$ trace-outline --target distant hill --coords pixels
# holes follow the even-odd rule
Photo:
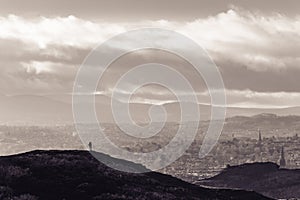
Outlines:
[[[104,165],[92,157],[90,153],[85,151],[35,151],[12,156],[0,157],[0,199],[3,200],[13,199],[17,200],[33,200],[37,199],[46,200],[63,199],[67,200],[112,199],[208,199],[237,199],[247,199],[252,200],[269,199],[253,192],[217,189],[217,190],[204,188],[191,184],[170,176],[154,172],[142,174],[134,174],[117,171]],[[118,164],[126,163],[103,154],[101,155],[107,159]],[[143,166],[131,163],[129,167],[141,167]]]
[[[202,186],[211,186],[219,188],[228,188],[241,189],[251,191],[255,191],[264,195],[268,196],[272,198],[281,199],[290,199],[295,198],[300,199],[300,169],[295,170],[287,169],[280,169],[278,165],[273,163],[254,163],[250,164],[245,164],[237,166],[230,166],[214,177],[207,179],[199,181],[198,184]]]
[[[237,116],[229,118],[226,119],[226,121],[225,128],[231,130],[239,129],[244,130],[256,130],[259,128],[263,130],[273,129],[278,129],[287,128],[295,130],[300,131],[300,116],[290,115],[286,116],[282,116],[269,113],[263,113],[261,114],[255,115],[250,117],[242,116]]]
[[[46,95],[42,96],[36,95],[22,95],[6,96],[0,93],[0,123],[21,124],[31,124],[35,125],[44,124],[64,124],[73,122],[72,105],[72,95]],[[300,115],[300,107],[280,108],[250,108],[228,107],[226,114],[227,118],[237,116],[251,116],[263,113],[272,113],[280,116],[293,115]],[[103,95],[96,95],[96,106],[98,117],[102,122],[110,123],[114,121],[113,118],[110,105],[111,101],[110,97]],[[152,104],[146,103],[138,103],[130,103],[130,110],[133,118],[138,122],[144,122],[148,116],[148,112]],[[163,104],[168,114],[168,122],[178,122],[180,119],[180,109],[178,101],[171,103],[167,103]],[[211,106],[203,104],[198,104],[201,116],[201,120],[209,120],[210,116]]]

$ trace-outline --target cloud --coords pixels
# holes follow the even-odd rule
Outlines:
[[[119,25],[102,23],[104,24],[97,24],[90,21],[83,20],[75,17],[71,15],[68,17],[63,17],[49,18],[41,17],[35,20],[28,20],[14,15],[10,15],[7,17],[0,17],[0,24],[1,27],[0,32],[0,38],[6,38],[17,39],[22,41],[26,41],[30,43],[37,44],[41,48],[46,48],[48,44],[61,45],[68,45],[72,46],[81,47],[81,48],[96,44],[103,41],[112,35],[120,33],[125,31],[124,27]]]
[[[76,72],[81,63],[90,50],[100,43],[117,34],[130,30],[143,27],[159,27],[177,31],[189,37],[204,47],[218,66],[224,79],[225,85],[229,92],[229,99],[234,104],[270,104],[274,101],[274,106],[297,104],[298,96],[300,92],[299,78],[300,74],[300,16],[288,16],[276,14],[266,16],[258,12],[251,12],[238,8],[234,8],[216,15],[187,22],[181,21],[170,21],[166,20],[114,23],[95,22],[71,16],[67,17],[42,17],[30,19],[12,15],[5,17],[0,17],[0,45],[3,50],[0,54],[0,76],[1,90],[5,93],[34,93],[38,92],[47,93],[63,92],[71,93]],[[159,99],[159,94],[164,92],[159,90],[148,89],[135,98]],[[199,84],[199,95],[203,89],[197,81],[199,77],[194,76],[194,71],[187,67],[182,68],[189,80],[195,85]],[[121,68],[116,68],[106,75],[119,74]],[[102,88],[106,93],[111,90],[112,84],[108,84],[106,88]],[[140,58],[146,60],[150,58],[147,54],[140,54]],[[165,57],[173,64],[171,57]]]
[[[227,95],[227,100],[228,106],[238,107],[253,108],[282,108],[289,107],[300,106],[300,93],[294,92],[257,92],[249,90],[228,90],[226,91]]]
[[[204,46],[217,59],[221,59],[225,58],[230,59],[247,66],[250,70],[258,71],[277,70],[284,68],[295,67],[289,65],[292,58],[299,64],[299,60],[295,60],[300,57],[300,45],[296,45],[300,43],[300,17],[290,18],[279,14],[266,17],[259,13],[252,13],[242,10],[230,10],[224,13],[221,13],[216,16],[206,19],[202,19],[189,23],[181,29],[183,32],[190,36]]]

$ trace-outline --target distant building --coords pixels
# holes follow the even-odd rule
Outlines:
[[[260,129],[258,129],[258,139],[259,145],[262,141],[262,137]]]
[[[286,162],[284,152],[284,147],[282,146],[281,150],[281,154],[279,164],[280,162],[280,167],[285,167],[286,166]]]
[[[259,157],[258,158],[260,162],[263,162],[263,158],[262,151],[263,151],[262,144],[262,135],[260,129],[258,129],[258,143],[257,144],[259,148]]]

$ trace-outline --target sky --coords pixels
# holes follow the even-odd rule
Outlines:
[[[237,1],[199,1],[195,0],[187,1],[162,0],[158,1],[133,0],[119,1],[121,0],[101,1],[92,0],[87,2],[76,0],[45,1],[29,0],[25,1],[7,0],[0,0],[0,95],[71,95],[76,74],[85,57],[91,50],[99,44],[120,33],[139,28],[148,27],[157,27],[176,31],[192,39],[205,48],[221,72],[226,89],[227,102],[229,106],[245,107],[279,107],[300,106],[300,86],[299,82],[300,72],[300,2],[296,0],[292,1],[260,1],[256,0],[252,1],[241,0]],[[142,89],[135,99],[139,102],[148,103],[167,101],[172,98],[160,87],[153,86]],[[169,64],[182,63],[181,70],[185,72],[191,82],[197,81],[200,77],[193,76],[192,69],[175,58],[165,56]],[[207,90],[199,83],[198,94],[198,103],[209,103]],[[111,91],[111,84],[103,84],[99,89],[99,93],[109,95]],[[108,71],[108,80],[116,71],[112,70],[111,75]],[[153,57],[156,53],[149,53],[149,57]],[[158,54],[156,58],[161,59]]]

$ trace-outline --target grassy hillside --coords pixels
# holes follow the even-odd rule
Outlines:
[[[225,199],[268,199],[258,194],[253,192],[226,190],[215,190],[202,188],[192,184],[187,183],[171,176],[153,172],[142,174],[134,174],[117,171],[102,164],[95,159],[87,151],[35,151],[12,156],[0,157],[0,199],[29,200],[39,199],[46,200],[72,199],[70,200],[84,199],[82,200],[97,199]],[[120,164],[119,160],[110,157],[102,154],[111,161]],[[130,167],[143,167],[132,163]]]
[[[300,170],[280,169],[278,165],[273,163],[253,163],[251,164],[245,164],[237,166],[232,166],[227,168],[222,172],[216,176],[199,182],[199,185],[211,186],[225,188],[235,188],[239,189],[255,191],[270,197],[278,199],[291,199],[293,198],[300,199]]]

